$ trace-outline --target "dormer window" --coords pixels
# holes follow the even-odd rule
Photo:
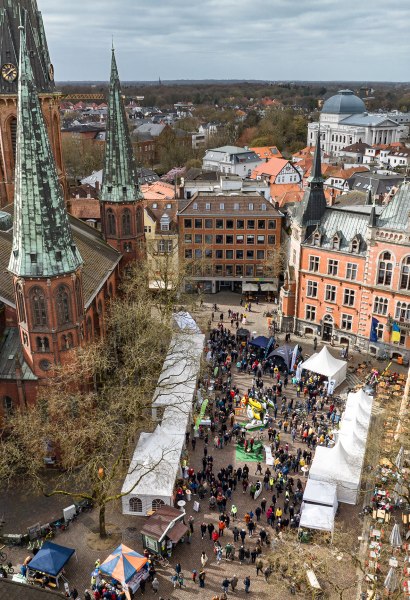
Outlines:
[[[169,231],[170,225],[170,217],[166,214],[164,214],[161,218],[160,223],[160,227],[161,231]]]
[[[360,249],[360,240],[356,237],[352,240],[351,244],[351,248],[350,249],[352,253],[358,253]]]
[[[239,203],[234,203],[234,210],[239,210]]]
[[[253,203],[249,203],[248,208],[250,211],[253,211],[254,208],[254,204]]]
[[[195,202],[193,205],[193,210],[198,210],[198,204]]]
[[[167,203],[166,205],[166,209],[171,209],[172,207],[171,203]]]
[[[321,235],[319,231],[318,231],[314,233],[313,240],[313,245],[319,247],[321,244]]]
[[[220,203],[220,210],[224,210],[224,203]]]
[[[332,244],[332,248],[336,250],[339,250],[340,248],[340,238],[338,234],[335,234],[333,237]]]
[[[206,203],[205,207],[207,211],[210,211],[211,209],[211,205],[210,203]]]

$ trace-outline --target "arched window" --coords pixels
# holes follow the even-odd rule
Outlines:
[[[62,348],[63,350],[67,350],[71,349],[74,345],[73,340],[73,335],[70,333],[69,333],[62,336]]]
[[[360,243],[359,245],[359,240],[356,238],[352,241],[351,246],[351,252],[354,253],[358,253],[359,251]]]
[[[379,260],[377,282],[378,284],[386,286],[390,286],[391,285],[393,269],[392,257],[391,253],[386,251],[381,255]]]
[[[87,317],[86,326],[86,330],[87,340],[90,341],[92,340],[93,334],[92,320],[90,316]]]
[[[30,296],[32,311],[33,327],[43,327],[47,325],[47,313],[45,297],[42,289],[38,287],[34,287],[30,292]]]
[[[129,209],[125,209],[122,214],[122,232],[124,236],[132,235],[131,234],[131,213]]]
[[[321,244],[321,234],[318,232],[317,231],[314,235],[313,241],[314,245],[315,246],[319,247]]]
[[[152,510],[155,511],[159,509],[160,508],[166,504],[160,499],[154,499],[152,502]]]
[[[136,213],[136,220],[137,230],[137,234],[140,234],[144,232],[144,224],[143,211],[141,207],[138,207]]]
[[[400,302],[397,302],[395,314],[395,319],[396,319],[400,321],[410,321],[410,303],[402,302],[398,301]]]
[[[49,341],[48,337],[37,337],[36,340],[37,351],[40,352],[49,352],[50,350]]]
[[[108,209],[106,214],[107,218],[107,230],[109,235],[116,235],[116,221],[114,213],[113,213],[112,209]]]
[[[82,299],[82,294],[81,283],[79,278],[77,278],[75,284],[76,295],[77,311],[78,316],[82,315],[83,313],[83,308],[84,310]]]
[[[400,279],[400,289],[409,290],[410,290],[410,256],[406,256],[403,260],[401,268]]]
[[[134,497],[129,499],[129,509],[131,512],[142,513],[142,500],[136,497]]]
[[[26,323],[27,322],[25,306],[23,291],[20,285],[17,288],[17,301],[19,317],[20,322]]]
[[[332,243],[332,248],[335,249],[339,250],[340,248],[340,239],[338,235],[336,235],[338,234],[334,235]]]
[[[13,402],[12,398],[8,396],[4,396],[3,399],[3,410],[5,418],[10,417],[13,413]]]
[[[68,289],[64,285],[60,285],[57,291],[56,298],[56,304],[57,320],[59,325],[64,325],[71,322],[71,309]]]

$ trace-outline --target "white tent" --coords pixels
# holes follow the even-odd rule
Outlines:
[[[258,286],[257,284],[249,283],[242,283],[242,292],[257,292],[258,290]]]
[[[315,529],[333,532],[334,526],[334,512],[333,507],[329,506],[310,504],[302,503],[301,512],[301,516],[299,526],[304,528]]]
[[[321,505],[333,508],[334,513],[336,513],[338,505],[337,496],[337,488],[335,484],[311,479],[308,479],[303,496],[303,502],[306,504]]]
[[[350,504],[356,504],[360,486],[363,457],[354,456],[344,446],[344,442],[340,436],[334,448],[317,447],[315,455],[309,473],[309,478],[315,480],[329,482],[335,484],[337,488],[337,498],[339,502]]]
[[[302,368],[324,376],[331,380],[335,380],[335,388],[339,386],[346,378],[347,368],[347,362],[336,358],[332,355],[325,345],[320,352],[312,355],[311,357],[302,363]]]
[[[122,493],[131,492],[122,497],[122,508],[123,514],[136,515],[145,515],[150,511],[162,505],[173,506],[173,494],[176,477],[181,475],[180,459],[184,443],[184,436],[176,436],[165,431],[159,424],[153,433],[141,433],[139,441],[137,445],[125,480],[122,489]]]

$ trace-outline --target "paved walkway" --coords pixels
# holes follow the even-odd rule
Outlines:
[[[202,521],[217,523],[218,514],[209,510],[207,498],[201,504],[200,514],[192,513],[192,504],[188,503],[187,512],[195,517],[194,532],[191,544],[179,544],[168,570],[160,569],[158,573],[160,584],[159,595],[166,599],[187,599],[195,596],[199,600],[210,600],[221,591],[221,582],[226,575],[229,579],[236,574],[239,580],[236,597],[245,597],[243,580],[246,575],[251,576],[251,595],[262,600],[276,597],[273,587],[265,583],[263,576],[256,577],[255,565],[239,565],[238,561],[230,562],[223,560],[221,564],[217,565],[212,552],[212,542],[208,539],[201,540],[198,527]],[[0,493],[0,517],[4,516],[6,522],[5,531],[21,531],[37,522],[47,522],[61,515],[62,507],[71,503],[68,499],[25,496],[24,481],[11,493]],[[82,599],[84,590],[90,583],[90,574],[97,558],[103,560],[110,552],[93,552],[87,545],[86,539],[90,532],[97,529],[98,516],[95,510],[91,513],[81,514],[66,532],[59,533],[53,541],[57,543],[75,548],[77,552],[77,559],[72,559],[67,568],[66,575],[71,585],[76,587]],[[146,518],[122,516],[119,502],[110,505],[106,521],[121,528],[123,542],[141,553],[142,547],[139,531]],[[216,302],[222,311],[227,315],[228,308],[238,309],[240,296],[232,293],[223,293],[206,298],[200,313],[210,316],[212,303]],[[235,446],[231,444],[221,450],[213,449],[210,443],[208,452],[214,455],[214,472],[231,463],[239,467],[235,457]],[[267,325],[262,313],[273,306],[254,305],[249,315],[248,328],[260,335],[267,335]],[[255,509],[256,503],[238,487],[231,500],[238,506],[239,527],[243,526],[243,515],[250,509]],[[200,556],[203,549],[209,557],[205,590],[190,582],[192,569],[200,570]],[[170,578],[173,572],[173,566],[178,560],[181,564],[187,585],[186,589],[173,590]],[[190,454],[190,462],[196,469],[200,467],[203,454],[203,442],[199,440],[195,452]],[[13,564],[21,563],[28,554],[27,549],[15,548],[8,551]],[[235,376],[235,382],[245,391],[250,384],[250,376]],[[342,505],[339,518],[350,522],[353,508]],[[311,342],[292,337],[292,342],[300,342],[306,354],[312,354]],[[249,463],[251,482],[257,480],[254,471],[256,463]],[[227,530],[222,540],[223,544],[233,540],[231,531]],[[158,597],[147,586],[145,597],[150,598]],[[363,356],[359,355],[349,364],[355,364],[363,360]],[[290,436],[282,435],[282,442],[291,444]],[[290,397],[295,394],[290,385],[285,393]],[[255,543],[247,538],[246,545],[252,548]],[[283,335],[279,335],[279,341],[283,342]],[[281,593],[281,598],[286,600],[287,596]],[[142,595],[137,591],[137,599]],[[266,519],[262,524],[266,527]]]

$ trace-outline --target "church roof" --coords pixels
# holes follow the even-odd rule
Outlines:
[[[348,89],[338,91],[338,93],[325,101],[321,112],[331,114],[344,114],[348,115],[359,114],[363,114],[366,110],[364,101],[354,94],[354,92]]]
[[[49,138],[46,129],[34,80],[25,37],[25,31],[21,29],[17,117],[16,162],[15,173],[15,203],[12,251],[10,255],[9,270],[17,276],[30,277],[49,277],[76,271],[82,263],[82,259],[73,239],[61,187],[59,183]]]
[[[114,271],[121,259],[121,255],[104,241],[100,232],[94,228],[69,215],[69,221],[74,241],[80,252],[84,262],[82,276],[85,307],[89,306],[110,275]],[[0,231],[0,300],[15,308],[15,297],[12,278],[6,270],[12,247],[12,231],[4,232]],[[2,209],[12,215],[14,206],[10,205]]]
[[[32,69],[36,86],[39,93],[55,93],[54,77],[50,77],[51,65],[44,28],[41,14],[38,10],[36,0],[0,0],[0,66],[10,63],[17,66],[18,62],[20,41],[18,28],[20,24],[20,8],[26,10],[26,18],[25,22],[27,45]],[[0,76],[0,94],[17,94],[18,84],[17,79],[9,82]]]
[[[383,211],[377,221],[377,227],[390,230],[408,230],[410,218],[410,182],[406,182],[401,185],[398,191]]]
[[[139,188],[136,165],[121,90],[114,49],[112,49],[112,58],[109,98],[109,105],[106,134],[105,164],[100,198],[105,201],[112,202],[133,202],[143,198]]]

